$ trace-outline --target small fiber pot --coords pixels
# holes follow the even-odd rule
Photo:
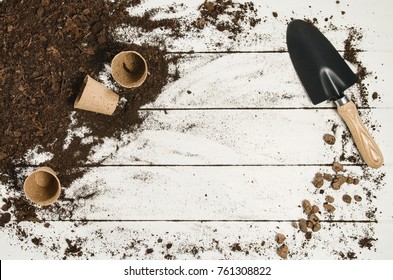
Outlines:
[[[119,95],[109,89],[89,76],[88,74],[84,80],[81,90],[81,92],[77,97],[74,103],[74,108],[80,109],[103,114],[108,115],[112,115],[116,108],[119,101]]]
[[[124,51],[117,54],[113,59],[111,65],[111,69],[112,75],[118,84],[125,88],[133,88],[138,87],[143,84],[147,77],[148,71],[148,67],[146,61],[140,53],[133,51]]]
[[[26,179],[24,183],[24,191],[28,199],[37,204],[43,206],[49,205],[55,202],[59,198],[61,191],[61,185],[59,180],[54,170],[48,167],[41,167],[30,174]]]

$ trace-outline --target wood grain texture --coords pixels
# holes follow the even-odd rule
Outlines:
[[[243,31],[234,38],[209,24],[203,30],[189,29],[199,15],[198,7],[203,1],[147,0],[129,11],[132,16],[142,15],[147,11],[153,11],[152,20],[177,17],[185,35],[174,39],[169,30],[158,28],[150,31],[124,26],[115,30],[117,40],[137,44],[155,44],[166,49],[170,74],[179,74],[179,79],[170,78],[155,102],[145,105],[139,112],[146,120],[133,132],[123,134],[121,140],[106,138],[102,144],[95,146],[86,161],[77,166],[86,170],[85,175],[64,190],[64,197],[56,206],[37,209],[38,218],[49,221],[49,229],[41,223],[12,221],[0,229],[0,259],[164,259],[278,259],[274,237],[279,232],[286,234],[291,259],[341,259],[353,252],[358,259],[392,259],[393,209],[392,175],[393,135],[391,128],[393,101],[389,82],[393,74],[393,35],[391,31],[391,14],[389,1],[322,1],[254,1],[261,22],[254,27],[244,26]],[[368,93],[361,97],[358,85],[345,92],[360,107],[359,112],[385,156],[385,166],[373,171],[363,164],[345,125],[332,103],[313,106],[303,89],[286,52],[285,32],[287,24],[293,18],[317,19],[317,28],[342,52],[351,27],[362,32],[363,38],[353,46],[360,50],[358,57],[369,73],[363,81]],[[322,229],[309,241],[290,225],[290,221],[305,217],[300,206],[303,198],[321,206],[327,194],[334,196],[336,210],[332,216],[321,209]],[[316,172],[332,173],[331,166],[335,160],[345,165],[344,174],[362,179],[358,186],[345,184],[339,191],[332,190],[325,181],[322,194],[311,183]],[[51,158],[51,154],[39,154],[37,150],[27,153],[28,165],[17,168],[20,187],[25,176],[44,161]],[[23,196],[22,189],[0,185],[0,198]],[[88,130],[74,125],[70,138],[81,137],[86,144],[90,141]],[[363,201],[347,204],[341,199],[344,194],[362,196]],[[65,254],[68,245],[66,239],[80,247],[82,254]],[[115,89],[107,70],[99,74],[102,82],[110,88]],[[321,139],[326,132],[336,135],[336,144],[329,146]],[[372,248],[360,248],[359,240],[371,237]],[[43,245],[34,245],[32,238],[41,238]],[[357,65],[349,65],[356,73]]]
[[[351,101],[337,108],[339,114],[343,119],[351,132],[351,134],[360,154],[367,165],[373,168],[378,168],[382,166],[384,162],[383,156],[379,148],[370,134],[365,127],[362,121],[359,116],[359,113],[354,103]]]
[[[392,215],[390,210],[393,205],[393,195],[389,187],[392,183],[390,176],[379,183],[384,174],[391,174],[393,168],[384,166],[379,170],[369,170],[366,175],[363,167],[353,166],[345,167],[345,175],[360,179],[359,185],[344,184],[340,190],[333,190],[329,182],[325,181],[321,189],[315,188],[312,182],[316,172],[335,174],[330,166],[171,166],[113,166],[87,168],[84,176],[64,190],[64,198],[57,203],[63,211],[59,211],[57,206],[36,209],[40,219],[55,221],[61,220],[90,221],[98,220],[107,221],[265,221],[282,221],[297,220],[305,217],[300,206],[305,198],[321,209],[320,218],[324,220],[345,221],[392,221]],[[335,199],[334,205],[337,210],[332,214],[327,213],[323,207],[326,195],[332,195]],[[345,203],[341,197],[345,194],[352,196],[357,195],[362,197],[362,202]],[[34,168],[25,168],[17,170],[21,176],[29,174]],[[17,197],[23,194],[21,190],[13,195]],[[4,189],[4,195],[8,192]]]
[[[69,222],[51,222],[50,228],[45,228],[42,224],[32,223],[22,223],[23,230],[32,238],[42,238],[43,244],[38,246],[29,241],[21,243],[16,235],[12,236],[0,231],[0,258],[5,259],[61,259],[65,257],[69,259],[149,259],[160,260],[168,258],[179,259],[233,259],[237,260],[250,259],[280,259],[276,253],[277,244],[274,240],[275,235],[280,232],[286,235],[290,259],[341,259],[349,253],[360,259],[389,259],[393,257],[391,250],[385,250],[393,246],[391,235],[393,224],[383,222],[375,224],[361,223],[322,223],[322,228],[310,241],[306,241],[304,235],[292,227],[289,222],[261,222],[243,223],[235,222],[231,223],[215,222],[208,223],[192,222],[179,223],[179,222],[89,222],[83,224],[77,224]],[[359,241],[364,238],[368,238],[374,234],[378,236],[378,240],[370,240],[371,249],[360,247]],[[66,239],[73,245],[80,249],[81,255],[76,254],[64,254],[68,246]],[[146,252],[147,248],[152,249],[151,253]],[[343,242],[336,242],[339,238]]]
[[[168,59],[173,59],[177,56],[177,62],[170,64],[170,72],[173,76],[176,71],[181,78],[168,83],[155,102],[145,105],[142,109],[172,108],[179,109],[202,108],[200,109],[219,108],[318,108],[325,107],[332,108],[336,106],[331,102],[324,102],[316,106],[312,104],[307,94],[303,88],[291,62],[288,53],[222,53],[167,55]],[[363,52],[358,55],[363,64],[371,73],[365,77],[363,83],[367,85],[368,95],[361,96],[358,84],[353,86],[345,92],[347,96],[354,100],[359,107],[366,107],[362,104],[367,101],[368,107],[377,108],[393,108],[393,97],[390,93],[389,83],[385,83],[393,74],[393,52]],[[109,81],[110,72],[103,72],[101,78]],[[356,65],[349,64],[353,71],[357,73]],[[377,92],[377,97],[373,98],[373,92]]]
[[[120,143],[115,140],[108,139],[105,143],[94,148],[94,153],[87,159],[87,163],[145,165],[277,165],[330,164],[342,154],[349,156],[353,155],[358,156],[357,150],[351,138],[347,136],[348,130],[335,109],[323,110],[301,110],[167,110],[145,112],[146,119],[140,130],[133,133],[124,134]],[[377,120],[380,127],[373,135],[383,151],[387,154],[392,153],[392,136],[389,132],[389,123],[393,112],[388,109],[382,109],[363,112],[369,116],[371,125]],[[335,123],[337,127],[336,135],[337,143],[332,146],[326,144],[322,139],[325,133],[334,133],[330,130]],[[392,164],[391,158],[387,157],[386,164]],[[350,162],[343,160],[344,164]]]
[[[390,29],[391,16],[388,7],[389,3],[381,1],[372,5],[365,0],[355,2],[349,1],[342,1],[338,4],[334,1],[322,1],[313,0],[303,1],[299,3],[282,0],[272,2],[262,1],[254,1],[257,16],[262,21],[252,28],[246,25],[243,26],[243,31],[234,38],[227,38],[232,34],[221,32],[213,25],[208,25],[202,30],[196,28],[188,30],[198,18],[199,14],[198,8],[203,1],[177,1],[167,0],[158,2],[150,0],[144,2],[138,7],[129,9],[131,16],[141,16],[147,11],[151,11],[154,15],[151,19],[156,20],[171,18],[177,18],[182,24],[183,36],[171,36],[171,30],[159,28],[149,31],[144,31],[139,28],[127,27],[120,28],[116,31],[119,40],[132,43],[139,44],[154,42],[158,45],[165,46],[168,51],[175,52],[187,52],[191,51],[198,52],[237,51],[281,51],[286,50],[285,30],[287,25],[293,18],[314,20],[314,18],[318,21],[317,26],[337,49],[344,49],[344,40],[348,37],[349,28],[353,27],[362,30],[363,38],[358,47],[363,50],[372,51],[390,51],[393,44],[393,36]],[[273,17],[273,12],[277,13],[279,17]],[[248,0],[236,1],[242,3]]]

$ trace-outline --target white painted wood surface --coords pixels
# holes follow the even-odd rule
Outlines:
[[[335,45],[344,47],[343,43],[348,35],[348,27],[359,27],[364,31],[364,39],[359,48],[372,51],[391,51],[390,47],[393,41],[393,35],[390,28],[391,18],[390,10],[391,4],[387,1],[379,1],[372,4],[366,0],[354,1],[349,0],[341,1],[339,5],[334,1],[307,0],[300,3],[286,0],[278,0],[276,1],[253,1],[257,10],[257,15],[262,21],[253,28],[245,26],[245,31],[238,35],[235,41],[228,39],[229,33],[221,32],[214,28],[206,28],[196,33],[191,32],[180,38],[173,38],[164,35],[170,35],[170,31],[157,29],[150,33],[142,34],[137,37],[130,37],[129,34],[134,34],[142,31],[134,28],[120,28],[117,32],[122,40],[140,44],[155,42],[159,44],[165,37],[165,44],[168,51],[179,52],[196,51],[194,52],[217,51],[280,51],[286,49],[286,24],[293,18],[317,19],[321,29],[329,40]],[[131,9],[131,15],[142,16],[147,9],[153,11],[157,14],[151,19],[177,18],[183,22],[183,26],[189,25],[198,18],[198,8],[203,1],[181,1],[165,0],[160,2],[154,1],[146,1],[137,9]],[[168,13],[170,6],[175,6],[177,13]],[[277,12],[277,19],[272,16],[272,12]],[[161,11],[155,11],[159,7],[164,9]],[[248,1],[242,0],[236,3],[243,3]],[[343,16],[340,11],[346,11]],[[325,18],[329,19],[326,23]]]
[[[393,135],[390,122],[393,116],[393,99],[390,88],[390,81],[393,74],[393,36],[391,29],[390,2],[348,1],[303,1],[275,1],[254,1],[261,23],[239,34],[235,41],[228,39],[228,34],[209,27],[174,40],[163,31],[142,32],[139,38],[132,35],[134,31],[127,28],[118,28],[119,40],[137,43],[165,42],[169,57],[179,56],[178,62],[170,67],[179,71],[180,79],[168,83],[156,101],[143,107],[139,113],[147,118],[137,132],[124,134],[121,142],[111,139],[96,147],[82,168],[87,168],[86,174],[65,191],[65,200],[58,203],[65,209],[73,207],[68,198],[78,200],[78,206],[71,215],[56,213],[56,206],[37,210],[39,217],[49,221],[51,227],[45,228],[42,223],[26,222],[21,223],[29,237],[42,237],[43,246],[17,239],[15,221],[0,229],[1,258],[14,259],[61,259],[67,246],[66,238],[77,244],[78,238],[82,240],[82,256],[72,255],[67,258],[98,259],[161,259],[165,258],[188,259],[278,259],[274,237],[279,231],[286,235],[291,259],[341,259],[339,252],[354,252],[359,259],[392,259],[393,209],[393,160]],[[346,173],[358,178],[368,172],[371,179],[386,174],[379,186],[365,178],[358,186],[346,185],[336,192],[324,185],[325,194],[320,194],[311,183],[315,172],[331,172],[331,163],[343,154],[358,154],[351,140],[341,146],[341,138],[346,128],[332,104],[327,103],[313,106],[304,92],[290,61],[285,42],[286,25],[292,18],[318,18],[320,30],[342,51],[349,27],[361,28],[363,36],[357,47],[363,50],[358,57],[371,73],[364,81],[370,94],[369,105],[360,109],[369,126],[378,125],[372,133],[385,156],[385,166],[376,172],[346,161]],[[289,224],[305,216],[299,206],[304,198],[321,206],[327,193],[336,197],[336,212],[332,216],[321,209],[322,229],[309,241]],[[197,8],[202,1],[143,1],[139,7],[129,12],[136,16],[149,9],[162,8],[153,18],[179,18],[183,25],[190,24],[198,15]],[[337,124],[337,143],[331,147],[322,141],[323,133],[329,133],[333,124]],[[345,193],[362,195],[364,201],[347,205],[340,199]],[[359,247],[359,239],[369,236],[376,239],[371,250]],[[360,106],[358,89],[355,85],[348,92]],[[19,168],[21,178],[35,167]],[[9,189],[2,185],[0,195],[7,198]],[[174,5],[176,13],[169,13],[164,9]],[[372,92],[378,92],[380,99],[372,100]],[[241,247],[241,251],[231,250],[236,242]],[[12,195],[23,195],[21,189]],[[148,248],[154,249],[151,254],[145,253]],[[274,18],[271,12],[278,12],[278,17]],[[91,193],[89,200],[82,198]],[[369,190],[372,198],[366,199]],[[36,158],[31,164],[39,164]]]
[[[344,223],[322,224],[327,230],[322,230],[308,242],[287,222],[267,222],[263,223],[247,222],[211,222],[207,223],[193,222],[120,222],[90,223],[76,228],[74,223],[64,222],[51,223],[51,228],[44,228],[42,224],[22,223],[27,233],[36,236],[46,236],[43,246],[36,246],[30,242],[21,242],[12,238],[2,236],[0,243],[2,250],[2,258],[23,259],[57,259],[62,257],[68,245],[64,239],[70,240],[74,244],[78,245],[77,239],[82,241],[82,256],[68,256],[68,259],[162,259],[168,258],[181,259],[277,259],[275,236],[278,232],[285,232],[290,250],[290,259],[338,259],[337,252],[354,252],[359,259],[385,259],[390,256],[385,254],[393,244],[391,236],[385,233],[392,231],[392,223],[380,223],[373,225],[373,230],[378,237],[372,250],[359,248],[357,238],[365,236],[371,231],[368,224],[362,223]],[[241,250],[232,250],[234,244],[239,244]],[[152,254],[146,254],[147,248],[154,249]],[[167,244],[172,244],[171,248],[167,250]],[[156,241],[162,238],[162,242]]]

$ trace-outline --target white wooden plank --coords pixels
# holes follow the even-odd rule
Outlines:
[[[288,53],[233,53],[231,54],[186,54],[181,56],[175,65],[171,65],[172,72],[178,71],[180,79],[168,83],[158,97],[156,101],[143,107],[144,109],[159,108],[296,108],[335,107],[333,103],[323,102],[317,106],[312,104],[301,84],[289,57]],[[369,94],[367,101],[370,107],[381,108],[393,108],[393,96],[390,92],[390,78],[393,74],[393,52],[365,52],[359,54],[359,58],[370,73],[363,82],[367,87]],[[358,106],[363,106],[358,86],[354,85],[346,91],[347,96],[353,97]],[[109,81],[110,72],[106,72],[102,74]],[[371,97],[374,92],[378,93],[378,98]],[[351,65],[355,74],[358,69]],[[168,55],[171,59],[174,55]]]
[[[21,235],[12,226],[0,231],[0,259],[61,259],[65,257],[69,259],[155,259],[159,260],[167,258],[184,259],[280,259],[276,253],[277,244],[274,240],[276,233],[284,233],[287,237],[286,242],[289,248],[289,259],[341,259],[340,252],[346,256],[350,251],[359,259],[392,259],[392,242],[393,224],[384,222],[376,224],[358,223],[337,223],[329,224],[323,223],[323,227],[310,241],[306,241],[304,235],[291,227],[290,222],[250,223],[221,223],[217,222],[207,223],[187,223],[165,222],[147,223],[113,222],[77,224],[66,222],[51,222],[49,229],[38,223],[22,223],[17,227],[26,233],[27,237],[19,239]],[[358,241],[364,238],[373,238],[378,240],[370,242],[371,248],[361,248]],[[73,253],[64,253],[68,247],[67,239],[73,245],[80,249]],[[40,238],[42,245],[36,245],[31,242],[32,238]],[[153,249],[151,253],[147,254],[146,249]]]
[[[139,7],[129,9],[131,16],[141,16],[147,11],[151,11],[153,15],[151,19],[156,20],[172,18],[178,19],[182,36],[171,36],[172,30],[158,28],[152,31],[144,31],[143,29],[126,26],[117,29],[118,40],[140,44],[146,43],[164,45],[167,50],[184,52],[193,51],[197,52],[206,51],[252,51],[256,50],[263,51],[281,50],[286,49],[285,38],[287,23],[293,18],[317,19],[319,28],[337,48],[344,49],[344,41],[348,36],[348,28],[355,27],[363,32],[363,38],[358,47],[368,50],[392,51],[393,36],[390,30],[392,20],[390,13],[390,2],[386,0],[373,3],[365,0],[353,2],[349,1],[342,1],[338,4],[334,1],[321,1],[311,0],[299,2],[292,2],[281,0],[267,3],[254,1],[257,12],[256,18],[260,18],[261,22],[252,29],[246,21],[242,24],[243,30],[235,39],[229,39],[228,36],[234,36],[228,32],[219,32],[215,26],[207,24],[203,31],[192,26],[200,15],[198,8],[204,1],[180,1],[167,0],[163,1],[143,1]],[[273,17],[273,12],[279,13],[277,18]],[[244,3],[248,1],[241,0],[236,2]]]
[[[346,174],[362,180],[358,186],[344,184],[340,190],[333,190],[326,181],[322,193],[311,184],[316,172],[333,173],[331,167],[309,166],[279,166],[241,167],[237,166],[227,167],[146,167],[110,167],[90,168],[83,177],[64,190],[65,198],[59,202],[62,212],[57,206],[37,210],[41,219],[52,220],[134,220],[200,220],[204,221],[215,220],[295,220],[305,217],[300,206],[304,198],[321,208],[320,218],[326,220],[379,220],[392,221],[393,201],[393,194],[390,190],[393,171],[392,167],[384,167],[379,171],[364,170],[360,167],[346,167]],[[323,209],[326,194],[336,198],[334,205],[337,209],[332,216]],[[364,199],[360,202],[346,203],[341,199],[345,193],[353,197],[356,193]],[[19,170],[20,175],[26,175],[31,169]],[[21,190],[11,195],[18,197],[22,195]],[[3,195],[7,198],[9,190],[5,189]]]
[[[145,164],[149,165],[164,164],[200,164],[204,165],[219,164],[258,164],[271,165],[332,163],[334,159],[339,160],[340,155],[344,152],[346,157],[359,154],[351,139],[342,144],[343,131],[347,129],[335,110],[325,110],[199,110],[161,111],[145,112],[147,116],[140,130],[134,133],[124,134],[121,141],[108,139],[101,145],[95,147],[87,162],[100,162],[104,164]],[[388,109],[377,109],[370,112],[363,111],[363,120],[369,120],[369,125],[376,124],[382,126],[372,133],[377,142],[386,156],[385,163],[391,166],[393,135],[389,129],[393,111]],[[338,124],[336,135],[338,141],[332,146],[327,145],[322,139],[324,133],[331,133],[332,124]]]

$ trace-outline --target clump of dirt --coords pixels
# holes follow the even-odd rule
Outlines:
[[[236,251],[241,251],[242,249],[239,243],[235,243],[231,245],[231,250],[235,252]]]
[[[11,214],[7,212],[5,213],[0,214],[0,227],[4,227],[5,225],[6,224],[10,222],[11,218]]]
[[[146,250],[146,254],[151,254],[155,251],[151,248],[147,248]]]
[[[370,251],[373,246],[373,242],[377,241],[379,239],[377,239],[370,237],[367,236],[359,240],[358,245],[359,243],[360,248],[368,248]]]
[[[381,99],[380,95],[376,92],[373,92],[372,96],[373,100],[377,100],[376,99],[380,100]]]
[[[330,145],[334,145],[336,141],[336,139],[334,135],[328,134],[324,134],[323,136],[323,140],[326,141],[324,142]]]
[[[307,231],[307,221],[303,218],[302,217],[299,221],[299,228],[301,232],[306,233]]]
[[[35,244],[37,246],[43,246],[42,239],[43,238],[33,237],[35,238],[31,238],[33,239],[31,240],[33,244]]]
[[[79,238],[78,237],[75,241],[69,240],[71,239],[66,239],[66,242],[68,246],[65,250],[63,260],[67,259],[67,257],[72,256],[76,257],[74,256],[81,257],[83,254],[82,248],[81,244],[83,244],[83,240]]]
[[[339,174],[335,176],[331,184],[331,187],[335,190],[339,190],[344,183],[346,183],[347,179],[344,175]]]
[[[299,228],[301,232],[305,233],[305,236],[307,240],[311,239],[312,237],[312,232],[316,232],[320,230],[322,228],[320,223],[320,219],[317,215],[320,211],[320,210],[318,206],[314,204],[312,205],[309,200],[305,199],[302,202],[302,208],[304,213],[307,217],[307,220],[303,218],[302,217],[299,221]]]
[[[278,233],[275,238],[275,240],[278,244],[282,244],[285,240],[286,238],[284,234],[280,233]]]
[[[350,195],[346,194],[345,193],[342,197],[342,199],[345,203],[350,204],[352,200],[352,197]]]
[[[324,180],[323,176],[320,172],[316,173],[312,182],[315,187],[317,188],[321,188],[323,186]]]
[[[333,213],[336,209],[335,207],[327,202],[326,201],[323,205],[323,206],[328,213]]]
[[[281,258],[286,259],[287,259],[288,253],[288,246],[285,244],[281,245],[277,250],[277,253]]]
[[[335,173],[341,172],[345,169],[343,169],[343,165],[337,162],[334,162],[332,168]]]
[[[342,174],[337,174],[344,171],[344,165],[340,163],[336,162],[334,162],[332,166],[332,170],[336,173],[334,174],[324,173],[323,175],[319,172],[316,173],[312,182],[313,184],[316,188],[320,188],[324,185],[324,181],[327,181],[334,190],[339,190],[346,182],[348,185],[352,184],[357,185],[361,181],[357,178],[355,178],[350,176],[346,176]]]
[[[344,260],[352,260],[357,259],[356,253],[352,251],[349,251],[345,253],[340,251],[339,253],[338,251],[338,255]]]
[[[328,194],[325,198],[325,201],[328,203],[333,203],[335,200],[335,198],[329,195]]]
[[[3,201],[5,204],[3,204],[3,207],[2,205],[1,210],[5,212],[7,211],[11,208],[12,204],[10,200],[4,198]]]
[[[354,195],[354,200],[357,202],[361,202],[362,201],[362,197],[359,195]]]
[[[262,20],[257,17],[257,11],[254,6],[254,2],[237,3],[231,0],[225,0],[207,1],[207,0],[199,6],[200,17],[192,24],[199,29],[203,29],[207,25],[215,26],[218,31],[229,31],[229,38],[235,39],[238,34],[243,31],[243,25],[248,23],[250,27],[253,27]]]

